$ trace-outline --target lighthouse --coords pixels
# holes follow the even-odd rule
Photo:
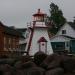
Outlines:
[[[47,54],[52,54],[53,52],[50,40],[48,34],[48,30],[47,32],[48,28],[47,25],[45,25],[46,14],[40,11],[40,9],[38,9],[37,13],[33,14],[33,20],[31,24],[29,25],[28,26],[27,41],[26,39],[27,43],[25,51],[27,51],[30,56],[33,56],[36,52],[41,51]]]

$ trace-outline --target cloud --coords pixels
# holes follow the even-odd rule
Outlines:
[[[13,25],[17,27],[26,27],[27,22],[30,22],[32,19],[32,14],[33,14],[38,10],[36,9],[41,8],[43,12],[44,10],[47,14],[49,11],[49,5],[52,1],[53,2],[58,5],[63,12],[65,17],[69,20],[70,20],[74,19],[72,18],[75,14],[75,9],[74,11],[75,4],[75,0],[0,0],[0,20],[5,24],[9,26],[12,26]]]
[[[48,1],[38,0],[0,0],[0,20],[3,21],[4,24],[11,26],[12,25],[19,26],[23,27],[27,25],[24,25],[29,21],[30,22],[32,18],[32,14],[39,8],[43,8],[42,9],[46,8],[47,4]]]

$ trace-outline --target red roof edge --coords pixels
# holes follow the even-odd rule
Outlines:
[[[41,12],[39,8],[37,12],[38,13],[33,14],[33,16],[45,16],[46,14]]]
[[[37,41],[40,42],[47,42],[47,40],[43,37],[42,37]]]

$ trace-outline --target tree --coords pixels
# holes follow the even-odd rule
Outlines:
[[[50,6],[50,14],[52,15],[48,16],[47,20],[48,18],[48,22],[51,22],[52,24],[52,26],[49,30],[53,33],[55,34],[59,29],[66,21],[66,20],[63,15],[62,11],[60,10],[58,6],[53,3],[51,3]]]

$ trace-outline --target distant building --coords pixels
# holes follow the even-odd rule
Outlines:
[[[22,52],[26,51],[25,50],[26,44],[26,40],[27,34],[26,36],[27,28],[18,28],[15,30],[18,30],[24,37],[23,39],[23,37],[19,39],[19,48],[21,51]]]
[[[70,22],[69,23],[65,23],[59,30],[55,36],[54,36],[50,39],[51,41],[52,47],[54,51],[55,52],[59,52],[57,51],[61,52],[59,51],[64,51],[64,50],[69,52],[70,53],[75,53],[75,24],[74,24]]]
[[[8,56],[10,53],[15,52],[19,50],[19,40],[20,38],[24,38],[21,33],[16,30],[16,29],[3,25],[4,24],[0,22],[0,56],[3,55],[4,55]]]

